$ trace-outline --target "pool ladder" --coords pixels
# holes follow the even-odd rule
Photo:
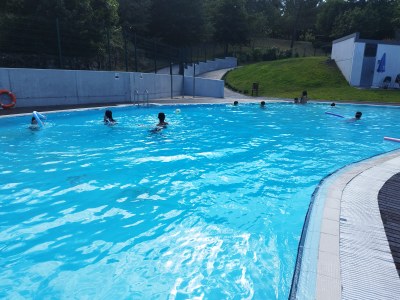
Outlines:
[[[144,94],[140,94],[138,89],[135,89],[134,96],[134,105],[135,105],[139,106],[142,102],[142,104],[148,106],[149,104],[149,92],[146,88],[143,93]],[[141,97],[139,96],[142,96],[142,100],[140,99]]]

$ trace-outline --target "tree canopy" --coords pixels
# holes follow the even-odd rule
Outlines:
[[[0,52],[54,53],[57,44],[55,40],[61,35],[63,54],[84,56],[103,55],[108,47],[123,48],[125,44],[134,39],[137,35],[173,46],[177,48],[215,43],[226,46],[245,45],[254,39],[270,37],[292,40],[292,45],[295,40],[314,41],[316,46],[319,38],[326,42],[359,31],[361,38],[380,39],[392,39],[399,34],[400,24],[400,0],[394,0],[1,0],[0,5]]]

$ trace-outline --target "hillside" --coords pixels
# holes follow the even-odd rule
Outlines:
[[[295,58],[265,62],[244,66],[236,69],[228,73],[225,79],[227,84],[237,90],[243,92],[251,93],[251,87],[253,82],[259,82],[259,95],[269,97],[289,98],[300,97],[302,91],[307,90],[310,99],[337,101],[360,101],[373,102],[400,103],[400,90],[362,89],[351,87],[349,85],[333,61],[329,60],[325,57],[307,57],[303,58]]]

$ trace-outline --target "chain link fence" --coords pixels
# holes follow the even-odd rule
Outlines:
[[[224,47],[216,44],[202,44],[195,47],[180,48],[165,44],[158,40],[147,38],[132,32],[124,32],[121,28],[103,25],[99,29],[90,26],[77,28],[77,24],[63,23],[56,18],[46,20],[42,18],[23,18],[10,15],[0,15],[0,67],[17,68],[67,69],[74,70],[102,70],[148,72],[154,72],[167,68],[172,64],[181,66],[178,72],[182,73],[184,65],[206,60],[225,56]]]

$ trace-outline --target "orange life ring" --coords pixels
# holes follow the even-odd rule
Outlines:
[[[10,97],[11,101],[9,104],[4,104],[0,102],[1,107],[4,109],[8,109],[14,107],[16,103],[16,99],[15,95],[11,92],[7,90],[0,90],[0,95],[5,94],[6,94]]]

